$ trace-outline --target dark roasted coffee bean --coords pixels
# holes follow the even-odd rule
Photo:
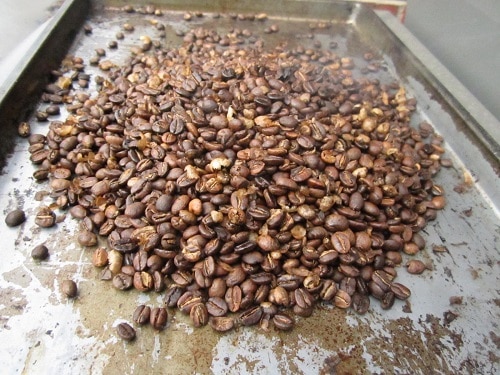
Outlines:
[[[242,297],[242,292],[240,287],[236,285],[236,286],[228,288],[225,294],[225,300],[228,306],[229,311],[234,312],[236,312],[240,310],[241,303]]]
[[[69,298],[73,298],[77,296],[78,290],[76,283],[72,280],[63,280],[61,284],[61,290],[63,293],[65,295]]]
[[[203,298],[202,297],[198,292],[187,291],[181,295],[177,302],[177,306],[181,312],[186,313],[184,314],[189,314],[192,308],[195,304],[203,302]]]
[[[353,310],[359,314],[364,314],[368,311],[370,304],[370,300],[368,296],[359,293],[355,293],[351,298],[351,305],[353,309]]]
[[[168,314],[167,310],[163,307],[153,307],[155,308],[151,309],[150,316],[150,323],[153,328],[160,331],[164,329],[167,325],[168,321]]]
[[[351,246],[349,238],[347,234],[343,232],[335,232],[331,237],[331,242],[333,246],[333,247],[337,252],[341,254],[345,254],[349,252]]]
[[[119,337],[126,341],[133,341],[136,337],[136,332],[135,330],[130,324],[126,323],[119,323],[117,327],[117,333]]]
[[[148,324],[150,319],[151,308],[149,306],[143,305],[139,305],[136,309],[133,314],[133,318],[134,322],[140,325]]]
[[[399,283],[391,283],[390,288],[390,290],[394,293],[395,297],[399,299],[404,300],[410,297],[411,293],[411,291],[405,286]]]
[[[31,257],[36,260],[43,260],[47,259],[49,255],[49,251],[47,247],[46,246],[42,244],[43,245],[39,245],[34,248],[33,249],[31,253]]]
[[[391,291],[390,291],[386,293],[385,293],[380,300],[381,307],[384,309],[389,309],[393,306],[395,298],[395,294]]]
[[[164,300],[167,307],[173,307],[177,305],[179,299],[183,293],[183,288],[178,285],[174,284],[171,284],[167,289],[166,294],[165,292]]]
[[[274,325],[277,329],[287,331],[292,329],[294,325],[294,319],[287,314],[283,313],[278,313],[274,315],[272,320]]]
[[[248,326],[257,324],[260,320],[263,314],[262,309],[260,306],[255,306],[251,308],[247,310],[246,310],[239,315],[239,319],[243,325]]]
[[[322,288],[320,292],[320,298],[325,301],[329,301],[333,300],[337,292],[337,288],[335,282],[331,281],[333,280],[328,279],[323,282]]]
[[[216,317],[224,316],[226,315],[228,310],[228,306],[226,302],[223,298],[217,297],[210,297],[206,303],[207,310],[210,315],[213,316],[218,316]]]
[[[19,209],[17,209],[8,213],[6,217],[5,218],[5,222],[9,227],[13,227],[17,226],[21,224],[26,220],[26,216],[23,210]]]
[[[296,305],[300,307],[300,308],[305,309],[312,307],[314,303],[314,298],[306,289],[302,288],[297,288],[294,293]]]
[[[125,290],[130,289],[133,285],[133,277],[124,273],[119,273],[114,276],[112,280],[112,284],[116,289],[121,290]]]

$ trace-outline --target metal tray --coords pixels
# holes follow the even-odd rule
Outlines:
[[[146,31],[154,38],[149,20],[156,16],[118,12],[124,1],[94,1],[70,0],[65,2],[46,29],[42,31],[37,44],[21,61],[0,91],[0,117],[3,121],[1,147],[5,161],[0,181],[0,208],[4,214],[19,206],[28,213],[28,220],[18,229],[7,228],[2,219],[1,232],[4,237],[0,270],[0,367],[8,373],[39,374],[67,373],[110,374],[156,373],[160,374],[286,374],[382,373],[415,374],[498,373],[500,353],[499,249],[496,243],[500,235],[499,134],[500,125],[393,16],[351,3],[281,0],[272,1],[171,1],[155,2],[165,11],[162,20],[167,26],[166,46],[178,44],[182,40],[172,31],[199,25],[226,30],[234,26],[252,28],[263,25],[227,18],[225,14],[268,12],[270,23],[280,24],[280,32],[266,37],[269,44],[284,40],[307,43],[311,23],[321,21],[331,23],[331,28],[315,31],[317,39],[338,41],[338,52],[361,60],[362,53],[369,50],[382,58],[386,69],[380,73],[380,79],[398,79],[418,102],[414,124],[426,119],[445,139],[446,154],[453,160],[453,167],[441,171],[436,180],[445,187],[448,205],[424,230],[428,248],[417,256],[433,268],[418,277],[401,270],[397,279],[412,289],[412,296],[407,303],[398,302],[387,312],[372,304],[370,312],[363,316],[326,306],[316,309],[312,317],[298,320],[293,332],[263,332],[256,328],[244,328],[225,334],[214,333],[209,327],[194,329],[182,314],[175,311],[166,330],[160,333],[148,328],[139,328],[136,342],[125,343],[118,339],[113,328],[122,321],[131,321],[131,315],[137,303],[162,304],[161,295],[131,292],[120,293],[99,279],[99,272],[90,264],[90,254],[76,243],[76,221],[67,218],[54,229],[40,231],[33,221],[33,215],[40,203],[36,192],[48,188],[33,181],[26,141],[15,136],[16,123],[26,119],[32,123],[34,132],[44,132],[44,126],[33,121],[33,108],[39,105],[39,96],[49,71],[58,66],[66,52],[88,59],[97,47],[104,47],[126,21],[135,24],[136,32],[121,43],[116,51],[107,50],[108,58],[118,63],[128,55],[129,47]],[[71,303],[61,296],[59,285],[64,278],[74,278],[79,286],[79,297]],[[224,15],[218,21],[206,16],[187,23],[182,18],[184,10],[216,11]],[[50,260],[37,264],[30,257],[31,248],[44,241],[51,250]],[[92,37],[86,36],[82,28],[83,21],[93,27]],[[447,252],[434,254],[432,246],[446,246]],[[450,305],[451,296],[462,296],[463,303]]]

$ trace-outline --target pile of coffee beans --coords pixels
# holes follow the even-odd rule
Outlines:
[[[410,297],[410,289],[395,281],[404,254],[414,255],[426,246],[420,232],[445,204],[443,189],[431,180],[441,167],[442,140],[426,122],[415,128],[409,125],[416,103],[397,82],[384,83],[361,72],[357,78],[354,58],[339,56],[331,49],[278,46],[268,50],[262,40],[242,31],[220,36],[216,31],[197,27],[185,34],[181,47],[167,49],[146,38],[124,66],[100,62],[104,77],[97,77],[98,92],[71,91],[71,84],[85,87],[91,77],[83,73],[85,65],[82,58],[69,57],[64,66],[75,71],[70,80],[63,73],[47,88],[46,99],[66,98],[67,119],[50,122],[48,134],[29,135],[31,160],[40,167],[33,176],[39,180],[50,179],[51,194],[59,207],[70,207],[71,216],[81,220],[80,245],[97,246],[101,237],[107,239],[106,246],[99,246],[91,259],[96,267],[103,267],[102,280],[110,280],[115,289],[164,293],[164,307],[139,306],[132,319],[138,324],[150,324],[157,329],[165,328],[170,307],[190,316],[195,327],[208,324],[217,331],[227,331],[238,325],[289,330],[294,326],[294,316],[309,317],[316,305],[323,302],[364,314],[374,300],[387,310],[396,300]],[[54,225],[57,219],[51,208],[42,206],[35,220],[42,228]],[[132,340],[132,326],[119,326],[120,335]],[[407,271],[420,274],[426,266],[414,261]],[[252,43],[239,42],[250,37]]]

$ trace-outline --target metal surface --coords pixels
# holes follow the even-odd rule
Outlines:
[[[110,284],[99,280],[99,271],[90,264],[90,252],[80,247],[76,240],[77,223],[68,217],[53,230],[41,230],[34,224],[33,215],[39,205],[50,200],[35,193],[47,189],[47,185],[35,183],[31,177],[34,167],[28,162],[27,141],[13,138],[15,149],[0,177],[0,208],[4,214],[17,207],[23,207],[29,218],[20,228],[7,228],[2,220],[0,224],[4,242],[0,267],[0,366],[8,373],[44,374],[63,373],[122,374],[143,373],[174,374],[213,373],[217,374],[354,373],[448,374],[463,373],[499,373],[500,337],[499,250],[496,244],[500,235],[498,162],[494,153],[472,128],[482,124],[449,92],[449,82],[437,82],[432,60],[401,26],[397,26],[384,14],[376,15],[363,7],[341,4],[295,1],[245,1],[234,4],[230,1],[204,2],[187,1],[175,4],[175,9],[200,9],[204,11],[235,12],[266,11],[280,27],[280,32],[268,38],[269,45],[285,39],[292,43],[308,43],[309,23],[318,19],[332,21],[332,28],[317,31],[321,41],[336,40],[339,44],[339,53],[359,57],[368,49],[383,57],[387,70],[380,79],[398,78],[418,101],[414,124],[426,119],[444,136],[447,155],[453,160],[454,167],[442,170],[436,180],[445,188],[448,205],[425,229],[427,248],[417,256],[433,269],[415,277],[400,268],[398,280],[410,287],[413,293],[408,303],[397,302],[391,310],[385,312],[374,302],[370,312],[363,316],[326,306],[318,307],[311,318],[298,318],[293,332],[263,332],[256,328],[243,328],[227,334],[216,334],[208,327],[194,330],[185,315],[173,310],[166,330],[159,333],[148,327],[138,329],[138,340],[126,344],[117,337],[113,327],[123,321],[129,321],[137,303],[162,304],[162,297],[154,293],[118,292]],[[105,10],[104,5],[117,6],[125,2],[93,2],[93,11],[87,21],[95,30],[90,38],[80,31],[73,41],[70,52],[87,60],[97,47],[104,47],[126,21],[136,25],[136,32],[121,43],[116,51],[107,50],[107,58],[119,64],[140,36],[147,32],[155,39],[149,20],[155,17]],[[233,21],[225,17],[215,20],[208,16],[187,23],[182,20],[182,11],[161,16],[167,27],[167,47],[181,42],[172,30],[202,25],[223,31],[235,26],[252,28],[263,25],[242,21]],[[79,285],[79,297],[71,303],[60,294],[59,285],[64,278],[73,278]],[[49,260],[41,263],[32,261],[30,250],[43,241],[51,252]],[[74,26],[62,12],[51,26],[63,33]],[[449,305],[451,296],[462,296],[462,304]],[[432,253],[433,245],[447,247],[446,253]],[[45,126],[32,121],[35,133],[45,131]],[[34,55],[28,58],[35,65],[39,58]],[[450,313],[456,314],[456,319],[449,321]],[[46,37],[57,43],[48,32]]]

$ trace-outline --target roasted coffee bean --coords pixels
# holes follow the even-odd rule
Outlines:
[[[287,331],[292,329],[294,325],[294,319],[287,314],[283,313],[278,313],[273,316],[272,320],[275,327],[280,330]]]
[[[36,115],[40,121],[59,112],[63,103],[69,113],[65,119],[50,122],[47,133],[28,135],[30,158],[35,165],[35,180],[50,179],[48,186],[53,203],[36,214],[35,224],[47,228],[57,222],[53,207],[70,208],[71,215],[82,222],[78,242],[84,246],[97,245],[97,234],[107,238],[109,250],[99,248],[93,252],[92,262],[116,288],[161,292],[166,288],[164,304],[190,314],[195,327],[208,323],[218,331],[230,330],[236,322],[226,314],[238,312],[238,324],[258,324],[267,331],[272,320],[276,329],[291,329],[294,322],[287,309],[302,317],[310,316],[318,299],[365,314],[372,294],[387,309],[396,298],[407,298],[411,291],[396,282],[396,266],[402,263],[401,253],[416,254],[426,246],[420,232],[446,204],[444,190],[431,179],[446,164],[441,139],[426,122],[413,129],[409,122],[416,105],[396,83],[389,85],[352,74],[358,59],[323,50],[319,41],[293,49],[265,47],[251,31],[235,29],[226,34],[200,28],[179,32],[185,38],[181,47],[164,50],[160,42],[143,35],[131,50],[133,57],[121,66],[102,58],[107,52],[99,47],[89,62],[110,74],[93,78],[96,85],[88,85],[91,78],[80,57],[68,57],[41,97],[47,108]],[[163,13],[153,6],[139,7],[125,6],[124,10],[159,16]],[[363,72],[375,72],[380,68],[369,52],[359,59],[369,61]],[[423,273],[424,264],[410,261],[406,267],[409,273]],[[234,14],[233,20],[266,19],[265,15]],[[153,22],[162,39],[165,35],[165,24]],[[278,32],[278,25],[269,25],[263,33]],[[189,12],[184,18],[191,21],[198,14]],[[78,93],[72,91],[73,81],[81,86]],[[135,31],[131,22],[123,26],[124,30]],[[111,48],[118,46],[113,39],[106,44]],[[19,132],[28,136],[25,125]]]
[[[45,112],[50,115],[58,115],[60,113],[60,109],[58,105],[50,105],[45,108]]]
[[[209,320],[209,324],[215,331],[220,332],[226,332],[231,330],[234,326],[234,319],[230,317],[210,317]]]
[[[199,293],[190,291],[187,291],[181,295],[177,302],[177,306],[181,312],[186,313],[184,314],[189,314],[192,308],[195,304],[203,302],[203,298]]]
[[[320,298],[325,301],[329,301],[333,300],[337,292],[337,287],[334,281],[330,279],[328,279],[323,282],[321,291],[320,292]]]
[[[336,294],[334,299],[335,305],[336,306],[343,309],[350,307],[352,302],[351,296],[345,291],[341,289],[339,289]]]
[[[48,228],[54,226],[56,222],[56,216],[54,212],[48,207],[41,207],[38,211],[35,217],[35,223],[39,226],[44,228]]]
[[[391,283],[390,288],[390,290],[394,293],[395,297],[399,299],[404,300],[410,297],[411,293],[411,291],[405,286],[399,283]]]
[[[390,288],[391,282],[391,278],[385,271],[381,270],[375,270],[372,275],[372,279],[379,287],[381,289],[385,292],[387,292]]]
[[[208,293],[209,297],[217,297],[224,298],[227,288],[227,286],[225,282],[222,278],[215,278],[212,283],[208,290]]]
[[[116,289],[121,290],[125,290],[130,289],[133,285],[133,277],[124,273],[119,273],[114,276],[112,280],[112,284]]]
[[[182,288],[180,286],[175,284],[171,284],[168,288],[165,294],[164,299],[165,303],[167,307],[172,307],[177,306],[178,301],[184,292]]]
[[[331,242],[333,246],[333,247],[337,252],[341,254],[345,254],[349,252],[351,246],[349,238],[347,234],[343,232],[335,232],[331,237]]]
[[[150,316],[150,323],[152,327],[156,330],[160,331],[164,329],[167,325],[168,321],[168,314],[167,310],[163,307],[155,307],[151,309]]]
[[[92,232],[88,230],[84,230],[79,232],[77,239],[79,244],[83,246],[89,247],[93,246],[97,244],[97,236]]]
[[[240,310],[241,303],[242,299],[242,292],[240,287],[236,285],[236,286],[233,287],[229,287],[226,291],[225,296],[225,300],[228,306],[229,311],[234,312],[236,312]]]
[[[226,283],[228,287],[232,287],[237,285],[241,283],[245,280],[246,276],[245,272],[241,266],[237,266],[232,269],[229,273],[226,278]]]
[[[290,304],[289,295],[287,291],[283,287],[278,285],[274,288],[270,289],[268,297],[269,302],[270,302],[279,306],[287,306]]]
[[[94,250],[94,252],[92,256],[92,264],[96,267],[103,267],[107,265],[108,263],[108,253],[105,247],[98,247],[98,248]]]
[[[112,250],[108,252],[108,262],[110,271],[114,274],[115,274],[119,273],[122,267],[123,261],[123,254],[119,252],[116,250]]]
[[[76,283],[72,280],[67,279],[62,281],[61,286],[61,290],[66,297],[70,298],[74,298],[77,296],[78,290]]]
[[[257,324],[260,320],[263,314],[261,306],[254,306],[247,310],[246,310],[239,315],[239,319],[243,325],[248,326]]]
[[[217,317],[224,316],[226,315],[228,310],[228,306],[226,302],[223,298],[219,297],[210,297],[206,303],[206,307],[208,312],[211,316],[215,316]]]
[[[207,308],[204,303],[196,303],[191,309],[190,313],[190,317],[192,322],[195,327],[200,327],[206,325],[208,322],[209,317],[208,313]]]
[[[29,123],[27,122],[21,122],[18,126],[18,135],[24,138],[29,137],[31,133],[31,127]]]
[[[143,305],[139,305],[136,309],[133,314],[133,321],[138,324],[141,325],[148,324],[150,320],[151,309],[149,306]]]
[[[294,295],[295,301],[298,307],[305,309],[312,307],[314,303],[314,298],[306,289],[302,288],[299,288],[295,290]]]
[[[414,259],[412,259],[406,264],[407,270],[409,273],[414,274],[420,274],[424,272],[427,268],[427,267],[422,261]]]
[[[119,323],[117,327],[117,333],[119,337],[126,341],[133,341],[136,337],[136,332],[135,330],[130,324],[126,323]]]
[[[385,293],[380,300],[381,307],[384,309],[388,309],[392,307],[394,303],[395,297],[395,293],[392,292],[392,291],[388,291],[390,292]]]
[[[31,253],[31,257],[36,260],[43,260],[47,259],[49,255],[49,251],[47,247],[45,245],[41,244],[42,245],[38,245],[34,248],[33,249]]]
[[[150,273],[146,272],[142,271],[144,272],[135,272],[133,275],[133,284],[134,288],[140,291],[148,291],[152,289],[154,285],[153,277]]]
[[[10,227],[14,227],[19,225],[26,221],[26,216],[24,211],[20,209],[16,209],[8,213],[6,217],[5,218],[5,223]]]
[[[159,271],[155,270],[152,277],[153,281],[153,288],[155,292],[160,293],[164,291],[166,286],[165,281],[164,275]]]
[[[363,294],[357,293],[356,293],[352,295],[351,300],[351,305],[354,311],[361,315],[366,313],[368,310],[370,306],[370,300],[368,296]]]

